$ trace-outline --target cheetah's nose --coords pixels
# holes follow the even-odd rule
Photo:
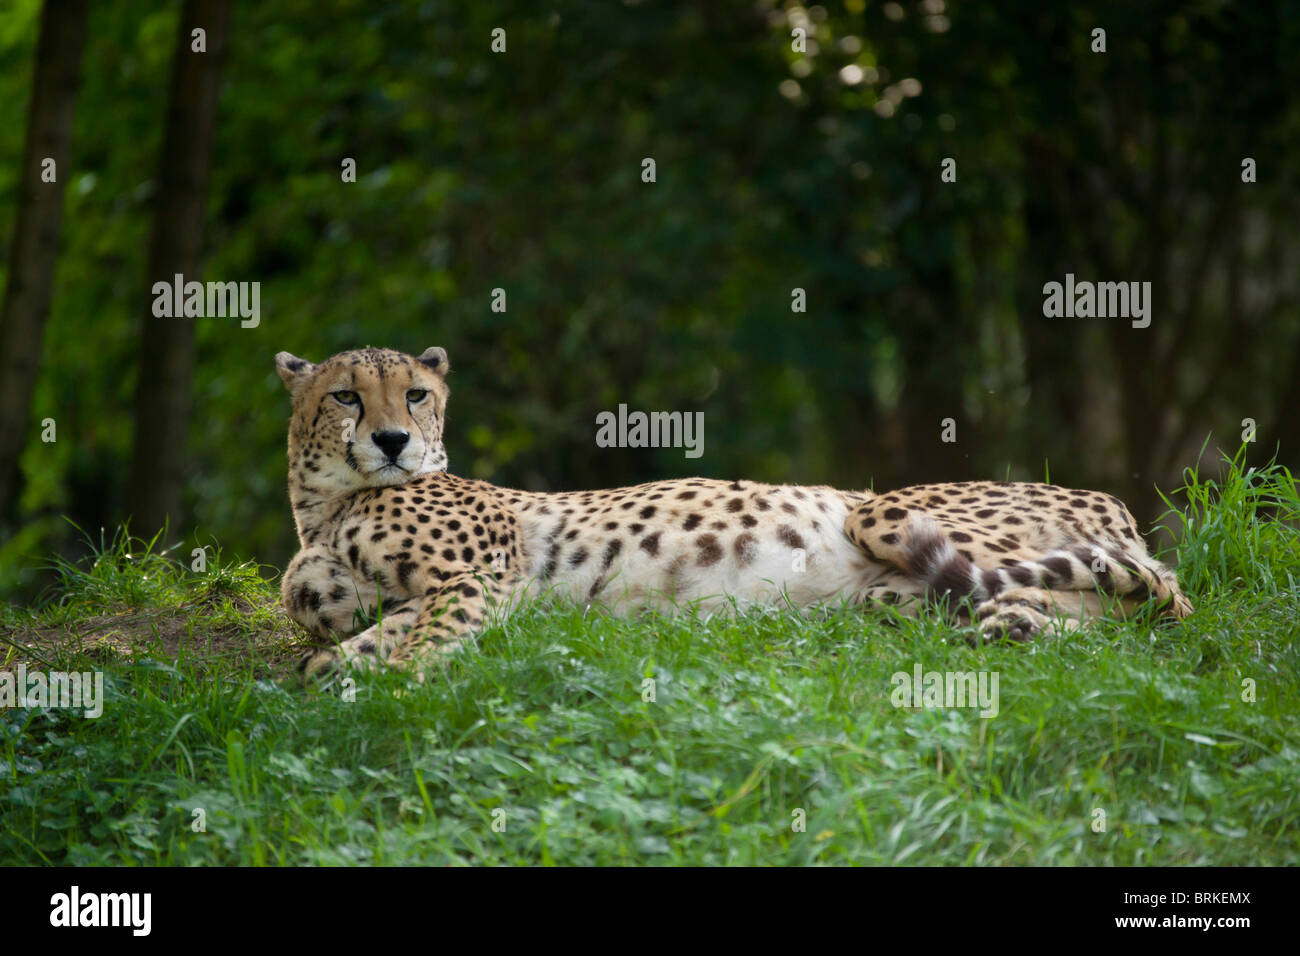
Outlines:
[[[390,462],[395,462],[409,440],[409,433],[404,430],[387,430],[373,433],[372,438],[373,443],[381,449],[387,456]]]

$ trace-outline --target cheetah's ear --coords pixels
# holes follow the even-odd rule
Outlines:
[[[302,382],[316,367],[313,363],[297,357],[286,351],[276,353],[275,359],[277,372],[288,389],[292,390],[296,383]]]
[[[441,347],[429,347],[418,357],[418,361],[425,365],[430,369],[440,375],[445,375],[449,368],[448,356],[446,350]]]

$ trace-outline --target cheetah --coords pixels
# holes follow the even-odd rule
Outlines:
[[[834,602],[891,604],[910,614],[936,604],[979,633],[1016,640],[1072,630],[1087,616],[1125,615],[1153,601],[1167,617],[1182,619],[1192,611],[1172,571],[1150,557],[1127,507],[1108,494],[1030,483],[982,481],[923,485],[887,492],[696,478],[659,481],[625,488],[549,493],[514,490],[450,474],[443,438],[449,393],[447,352],[434,346],[417,357],[378,347],[343,352],[316,364],[281,351],[275,365],[293,400],[288,442],[289,495],[301,547],[282,577],[285,610],[319,643],[300,664],[307,682],[349,666],[423,664],[449,654],[496,615],[509,614],[525,594],[546,592],[619,613],[693,605],[706,612],[730,605],[809,606]],[[379,608],[380,621],[357,632],[361,614]]]

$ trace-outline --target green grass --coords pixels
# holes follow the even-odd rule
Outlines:
[[[399,674],[357,675],[354,702],[333,690],[301,691],[289,675],[296,640],[276,608],[275,585],[249,565],[195,574],[152,547],[127,557],[127,541],[106,542],[92,567],[65,567],[57,601],[37,611],[9,611],[6,633],[19,644],[38,634],[70,635],[21,652],[69,669],[103,659],[108,700],[98,720],[56,709],[0,709],[0,862],[118,864],[552,864],[1300,864],[1300,648],[1300,503],[1293,478],[1279,467],[1244,471],[1239,457],[1218,483],[1191,477],[1176,522],[1184,528],[1180,571],[1198,611],[1181,624],[1098,622],[1067,638],[1028,646],[972,645],[937,618],[891,621],[882,612],[754,613],[701,622],[688,615],[617,620],[572,609],[534,608],[481,635],[478,646],[420,685]],[[891,674],[924,670],[998,672],[1001,712],[987,721],[969,709],[908,709],[891,706]],[[1254,681],[1255,701],[1243,700],[1243,681]],[[653,702],[642,699],[647,677],[655,681]],[[205,813],[205,830],[193,829],[196,807]]]

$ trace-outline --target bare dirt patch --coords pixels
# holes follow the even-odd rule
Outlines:
[[[0,626],[0,671],[12,670],[25,663],[28,668],[46,668],[79,662],[101,666],[136,663],[148,660],[171,665],[181,659],[205,669],[252,668],[254,677],[295,680],[295,663],[311,647],[304,634],[276,607],[261,607],[236,597],[222,615],[215,616],[211,599],[166,608],[130,608],[82,617],[54,626]],[[234,616],[247,615],[247,621],[230,620]]]

